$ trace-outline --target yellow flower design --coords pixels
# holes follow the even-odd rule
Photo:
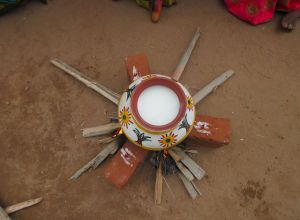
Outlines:
[[[190,110],[194,109],[193,108],[193,101],[191,96],[188,96],[187,99],[187,108]]]
[[[172,132],[171,132],[168,134],[162,135],[159,141],[161,146],[165,148],[168,148],[174,145],[175,143],[176,145],[177,140],[178,139],[176,139],[178,135],[176,135]]]
[[[129,125],[134,123],[131,121],[132,115],[129,111],[129,107],[125,108],[125,105],[121,111],[120,111],[119,115],[119,119],[120,123],[124,126],[126,126],[127,129]]]
[[[147,80],[155,77],[155,75],[151,74],[144,76],[144,80]]]

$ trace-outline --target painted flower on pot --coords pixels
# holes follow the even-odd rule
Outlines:
[[[125,105],[122,110],[119,113],[119,120],[120,122],[124,127],[125,125],[127,129],[129,125],[134,123],[132,121],[131,118],[132,120],[132,115],[129,111],[129,107],[125,108]]]
[[[193,108],[193,101],[191,96],[188,96],[187,99],[187,108],[190,110],[194,109]]]
[[[179,135],[175,135],[173,131],[172,131],[168,134],[169,133],[162,135],[161,134],[161,138],[159,140],[160,145],[164,148],[168,148],[176,144],[177,140],[177,136]]]

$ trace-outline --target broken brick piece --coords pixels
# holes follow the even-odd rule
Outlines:
[[[133,81],[139,77],[142,76],[150,74],[150,69],[147,57],[143,54],[139,54],[137,55],[125,57],[125,61],[127,69],[127,72],[129,76],[131,81]]]
[[[135,172],[139,166],[145,159],[149,152],[149,151],[138,147],[134,145],[134,144],[127,140],[123,146],[109,162],[105,168],[105,177],[113,184],[117,187],[120,188],[124,187],[126,184],[134,174]]]
[[[229,119],[219,118],[209,116],[201,115],[197,115],[195,121],[194,126],[191,132],[188,137],[188,141],[200,143],[208,144],[211,146],[218,146],[222,145],[227,144],[230,142],[231,130],[230,123]]]
[[[134,145],[134,144],[127,140],[123,146],[110,161],[109,160],[105,169],[105,177],[112,183],[116,186],[120,188],[126,185],[126,184],[133,176],[136,170],[139,166],[146,158],[149,153],[149,151],[138,147]],[[135,80],[134,78],[145,75],[150,74],[150,70],[147,58],[144,54],[138,54],[138,55],[126,57],[125,61],[127,69],[127,72],[129,76],[131,81]]]

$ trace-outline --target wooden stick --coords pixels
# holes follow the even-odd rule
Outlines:
[[[117,105],[118,105],[119,99],[120,99],[120,95],[116,93],[102,85],[97,82],[90,79],[86,76],[81,73],[77,70],[61,61],[57,59],[52,59],[54,60],[49,61],[54,65],[67,73],[84,84],[88,87],[92,89],[98,93],[102,95]]]
[[[155,191],[154,196],[155,204],[161,204],[162,196],[162,190],[163,186],[162,177],[162,162],[160,159],[159,165],[156,172],[156,178],[155,187]]]
[[[190,181],[192,181],[194,178],[193,174],[184,166],[181,162],[182,157],[179,155],[177,155],[174,151],[174,154],[170,154],[170,156],[175,160],[173,161],[177,164],[176,165],[183,175]]]
[[[228,70],[222,74],[218,77],[212,81],[207,85],[196,93],[193,97],[192,100],[193,98],[194,105],[195,105],[203,99],[212,92],[219,86],[223,83],[234,74],[234,71],[232,70]]]
[[[186,149],[188,150],[184,150],[184,152],[194,154],[198,154],[198,151],[196,150],[190,149]]]
[[[119,136],[115,137],[110,137],[111,136],[103,138],[98,141],[99,144],[107,144],[113,141],[114,140],[116,140],[114,139],[118,137]]]
[[[192,184],[194,188],[201,197],[202,194],[196,185],[192,180],[191,183]]]
[[[118,123],[109,123],[107,124],[95,127],[87,128],[82,129],[82,133],[83,137],[92,137],[96,136],[109,134],[116,130],[116,129],[120,128],[120,124]]]
[[[103,150],[99,153],[91,160],[77,171],[68,179],[72,180],[76,179],[79,177],[90,168],[96,169],[111,153],[111,152],[115,152],[121,145],[123,143],[122,138],[118,138],[118,139],[106,145]]]
[[[175,195],[173,191],[167,181],[165,177],[163,175],[162,177],[167,187],[171,193],[174,198],[175,196]]]
[[[171,149],[169,149],[167,150],[171,157],[177,162],[181,161],[182,159],[182,157],[181,157],[177,154]]]
[[[198,27],[188,47],[185,52],[182,56],[180,61],[176,68],[176,69],[173,74],[172,77],[174,80],[178,81],[180,78],[190,57],[193,50],[201,34],[201,33]]]
[[[192,199],[196,199],[197,195],[198,196],[197,192],[190,181],[184,176],[180,173],[179,172],[177,173],[179,177],[182,181],[187,191]]]
[[[176,164],[176,165],[182,174],[190,181],[194,180],[194,177],[192,173],[184,166],[182,162],[178,162],[174,160]]]
[[[205,176],[206,172],[193,160],[180,148],[178,147],[174,147],[173,149],[179,156],[183,158],[181,161],[189,170],[198,180],[202,179]]]
[[[8,214],[15,212],[20,210],[34,205],[42,201],[42,198],[41,197],[39,198],[29,200],[16,204],[9,206],[5,208],[5,212]]]
[[[0,207],[0,220],[12,220],[1,206]]]

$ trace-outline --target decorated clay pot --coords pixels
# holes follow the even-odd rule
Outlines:
[[[129,85],[129,87],[126,92],[124,92],[120,100],[118,108],[118,117],[123,132],[130,141],[140,147],[151,150],[163,150],[175,146],[184,140],[192,129],[195,118],[195,110],[191,96],[184,86],[183,86],[178,82],[167,76],[162,75],[152,74],[137,79]]]

